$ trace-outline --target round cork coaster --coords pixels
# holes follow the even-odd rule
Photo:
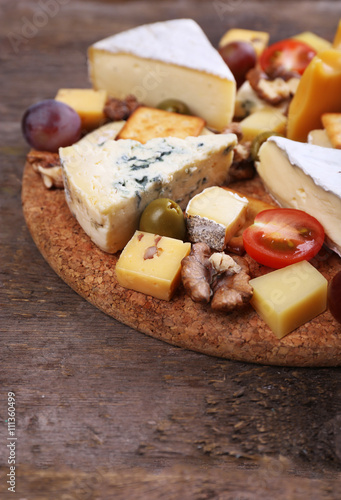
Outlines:
[[[45,188],[39,175],[27,164],[23,175],[22,198],[24,216],[34,241],[43,256],[58,275],[79,294],[98,308],[119,321],[141,332],[174,345],[211,355],[239,361],[273,365],[308,367],[339,366],[341,362],[341,327],[327,311],[280,340],[276,337],[248,304],[243,310],[229,314],[213,312],[210,306],[194,303],[180,287],[171,302],[162,301],[121,287],[115,278],[115,267],[117,255],[106,254],[96,247],[84,232],[70,212],[64,198],[64,191],[59,189],[49,190]],[[333,252],[324,249],[311,262],[328,280],[341,269],[341,259]],[[259,180],[254,180],[236,184],[233,187],[246,194],[270,201]],[[266,269],[256,265],[251,269],[252,277],[265,273]]]

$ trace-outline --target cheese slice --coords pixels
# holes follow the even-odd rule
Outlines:
[[[230,70],[197,23],[190,19],[179,19],[145,25],[120,33],[95,43],[88,51],[90,78],[94,88],[106,90],[110,96],[122,99],[129,94],[135,95],[139,101],[148,106],[155,107],[166,98],[178,99],[187,104],[193,114],[203,118],[209,126],[221,132],[233,118],[236,87],[234,78]]]
[[[311,61],[305,70],[300,80],[295,94],[290,104],[288,112],[287,134],[287,138],[297,141],[305,142],[310,131],[322,127],[321,117],[324,113],[335,112],[341,112],[341,95],[340,91],[341,81],[341,50],[329,49],[318,53]]]
[[[300,143],[284,138],[272,136],[261,147],[259,153],[260,160],[257,164],[257,170],[269,192],[281,206],[286,207],[300,209],[315,217],[323,225],[326,235],[326,242],[330,248],[341,256],[341,151],[309,144]]]
[[[223,184],[227,179],[233,156],[233,148],[236,144],[236,136],[231,134],[199,136],[184,139],[174,138],[155,138],[144,144],[129,139],[116,141],[110,140],[101,144],[81,143],[65,148],[60,148],[59,152],[63,171],[66,200],[71,210],[84,230],[102,250],[112,253],[122,249],[130,239],[137,228],[140,216],[147,204],[156,198],[165,197],[172,199],[184,209],[190,198],[208,186]]]

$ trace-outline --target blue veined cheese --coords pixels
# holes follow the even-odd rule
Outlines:
[[[63,173],[66,199],[70,209],[83,229],[102,250],[113,253],[123,248],[137,229],[140,216],[147,204],[158,197],[167,197],[174,200],[184,209],[190,198],[207,187],[222,184],[228,180],[228,173],[233,157],[233,149],[237,141],[235,134],[220,134],[182,139],[169,137],[153,139],[144,144],[129,139],[114,141],[110,140],[102,144],[92,144],[86,141],[59,150]]]

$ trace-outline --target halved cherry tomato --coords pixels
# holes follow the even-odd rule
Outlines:
[[[309,260],[315,256],[322,246],[324,239],[324,229],[317,219],[302,211],[294,209],[280,208],[262,211],[255,217],[254,224],[245,229],[243,233],[243,241],[246,252],[256,261],[271,268],[281,268],[299,261],[305,260]]]
[[[271,45],[262,52],[259,60],[261,68],[267,73],[271,73],[272,71],[281,69],[302,74],[310,62],[312,58],[316,55],[316,51],[311,47],[303,42],[293,39],[285,39]]]

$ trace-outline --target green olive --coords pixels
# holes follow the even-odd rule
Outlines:
[[[274,131],[264,131],[256,136],[253,140],[251,145],[251,149],[250,151],[253,161],[257,161],[259,160],[258,156],[259,150],[262,145],[269,137],[274,136],[279,136],[283,137],[283,135]]]
[[[158,104],[157,108],[160,109],[167,111],[182,114],[189,115],[191,114],[189,109],[187,105],[181,101],[176,99],[167,99]]]
[[[173,201],[167,198],[160,198],[151,202],[144,210],[140,219],[139,229],[146,232],[174,238],[184,240],[186,232],[185,219],[182,211],[179,205]]]

